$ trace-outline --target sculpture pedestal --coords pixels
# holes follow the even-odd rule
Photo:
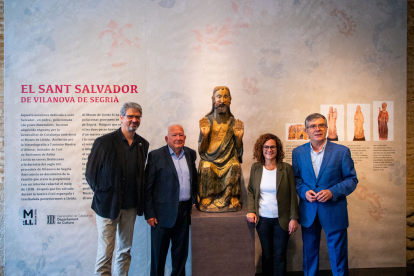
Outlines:
[[[365,135],[363,138],[355,138],[355,137],[354,135],[353,141],[366,141],[365,139]]]
[[[338,136],[334,137],[336,138],[330,138],[328,135],[327,139],[330,141],[339,141],[338,138]]]
[[[250,276],[255,275],[255,229],[253,223],[248,223],[246,219],[246,212],[247,208],[245,205],[243,210],[238,212],[220,213],[210,213],[200,212],[193,206],[191,222],[191,241],[192,263],[192,276],[210,276],[225,275]]]

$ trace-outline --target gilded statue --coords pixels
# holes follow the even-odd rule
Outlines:
[[[358,105],[354,116],[354,137],[353,141],[365,141],[364,131],[363,126],[364,122],[364,118],[360,105]]]
[[[328,125],[328,134],[327,139],[331,141],[338,141],[338,137],[337,132],[336,123],[338,115],[337,108],[333,109],[332,105],[330,108],[329,106],[329,112],[327,117]]]
[[[225,86],[214,87],[212,99],[212,110],[204,117],[199,121],[200,129],[200,134],[198,148],[201,159],[198,171],[198,207],[200,211],[209,212],[220,212],[241,211],[241,206],[240,200],[241,192],[241,166],[243,150],[243,144],[242,140],[244,133],[244,123],[240,120],[236,120],[230,110],[231,96],[229,88]]]
[[[382,110],[380,106],[379,108],[378,123],[378,128],[379,140],[388,140],[388,122],[389,118],[388,113],[386,110],[387,106],[387,103],[383,102],[382,105]]]

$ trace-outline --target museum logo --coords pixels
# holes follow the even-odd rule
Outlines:
[[[28,211],[24,209],[23,212],[23,225],[36,225],[37,221],[37,210],[35,209],[31,209]]]

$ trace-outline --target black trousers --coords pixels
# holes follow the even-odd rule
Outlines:
[[[171,240],[172,276],[185,276],[185,265],[188,257],[189,237],[189,229],[191,210],[191,199],[190,201],[182,202],[179,206],[177,217],[175,224],[172,228],[167,228],[156,225],[155,227],[151,227],[151,276],[164,276],[165,264],[170,242]]]
[[[290,236],[288,231],[283,230],[280,225],[278,218],[272,218],[260,217],[259,223],[256,227],[257,232],[261,243],[262,249],[262,268],[264,276],[279,276],[286,275],[287,259],[286,257],[288,241]]]

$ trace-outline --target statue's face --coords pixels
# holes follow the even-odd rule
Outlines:
[[[382,102],[382,109],[385,110],[387,106],[388,105],[384,102],[383,104]]]
[[[213,98],[214,108],[217,109],[218,113],[222,114],[223,113],[227,113],[231,102],[231,98],[228,90],[226,89],[220,89],[214,92]]]
[[[357,111],[360,112],[361,110],[361,108],[358,104],[357,109]]]

